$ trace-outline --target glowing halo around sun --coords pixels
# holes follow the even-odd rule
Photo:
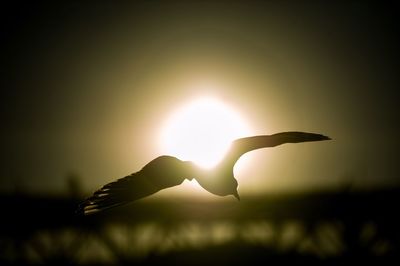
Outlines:
[[[226,104],[214,98],[202,98],[193,101],[185,105],[177,110],[168,118],[162,131],[161,139],[162,153],[171,155],[183,160],[189,160],[194,162],[204,168],[211,168],[218,164],[228,150],[232,140],[250,135],[248,127],[239,114]]]

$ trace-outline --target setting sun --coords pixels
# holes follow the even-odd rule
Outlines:
[[[193,161],[200,166],[206,168],[212,168],[221,160],[227,151],[232,140],[248,135],[249,131],[241,116],[229,106],[219,100],[212,98],[201,98],[183,106],[171,114],[163,128],[161,140],[162,151],[167,154],[173,155],[183,160],[189,160]]]

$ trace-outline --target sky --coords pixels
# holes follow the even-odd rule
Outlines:
[[[116,4],[104,1],[58,1],[53,3],[21,1],[2,5],[0,30],[1,52],[1,145],[0,192],[24,191],[46,193],[60,193],[66,189],[66,177],[76,175],[84,191],[92,191],[105,183],[139,170],[148,162],[161,154],[159,139],[164,123],[176,109],[195,99],[209,95],[232,107],[248,123],[252,135],[271,134],[282,131],[302,131],[322,133],[331,137],[331,142],[291,145],[256,151],[245,156],[243,168],[235,173],[240,184],[239,193],[252,194],[297,189],[332,188],[347,186],[358,188],[375,188],[398,185],[399,115],[397,108],[399,56],[398,4],[387,1],[140,1]]]

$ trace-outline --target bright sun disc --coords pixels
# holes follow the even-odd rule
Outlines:
[[[162,133],[162,140],[163,153],[175,156],[182,160],[189,160],[194,162],[200,166],[206,168],[211,168],[217,164],[223,157],[227,151],[232,140],[249,135],[247,127],[238,114],[231,109],[230,107],[215,99],[209,98],[205,98],[193,102],[177,110],[167,121]]]

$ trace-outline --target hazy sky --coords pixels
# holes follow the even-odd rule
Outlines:
[[[266,134],[290,130],[317,132],[331,136],[334,140],[327,143],[290,145],[255,152],[247,156],[246,168],[237,175],[242,193],[321,186],[328,187],[345,185],[372,186],[399,184],[398,165],[399,136],[398,85],[399,53],[398,28],[399,6],[390,2],[374,1],[273,1],[266,2],[210,1],[189,2],[147,1],[116,5],[91,0],[86,3],[54,1],[54,4],[23,2],[1,7],[1,152],[0,189],[8,191],[19,189],[53,192],[63,190],[68,173],[79,174],[85,190],[93,190],[104,183],[138,170],[161,152],[159,143],[160,131],[169,114],[189,101],[205,95],[213,96],[230,105],[245,118],[254,134]]]

